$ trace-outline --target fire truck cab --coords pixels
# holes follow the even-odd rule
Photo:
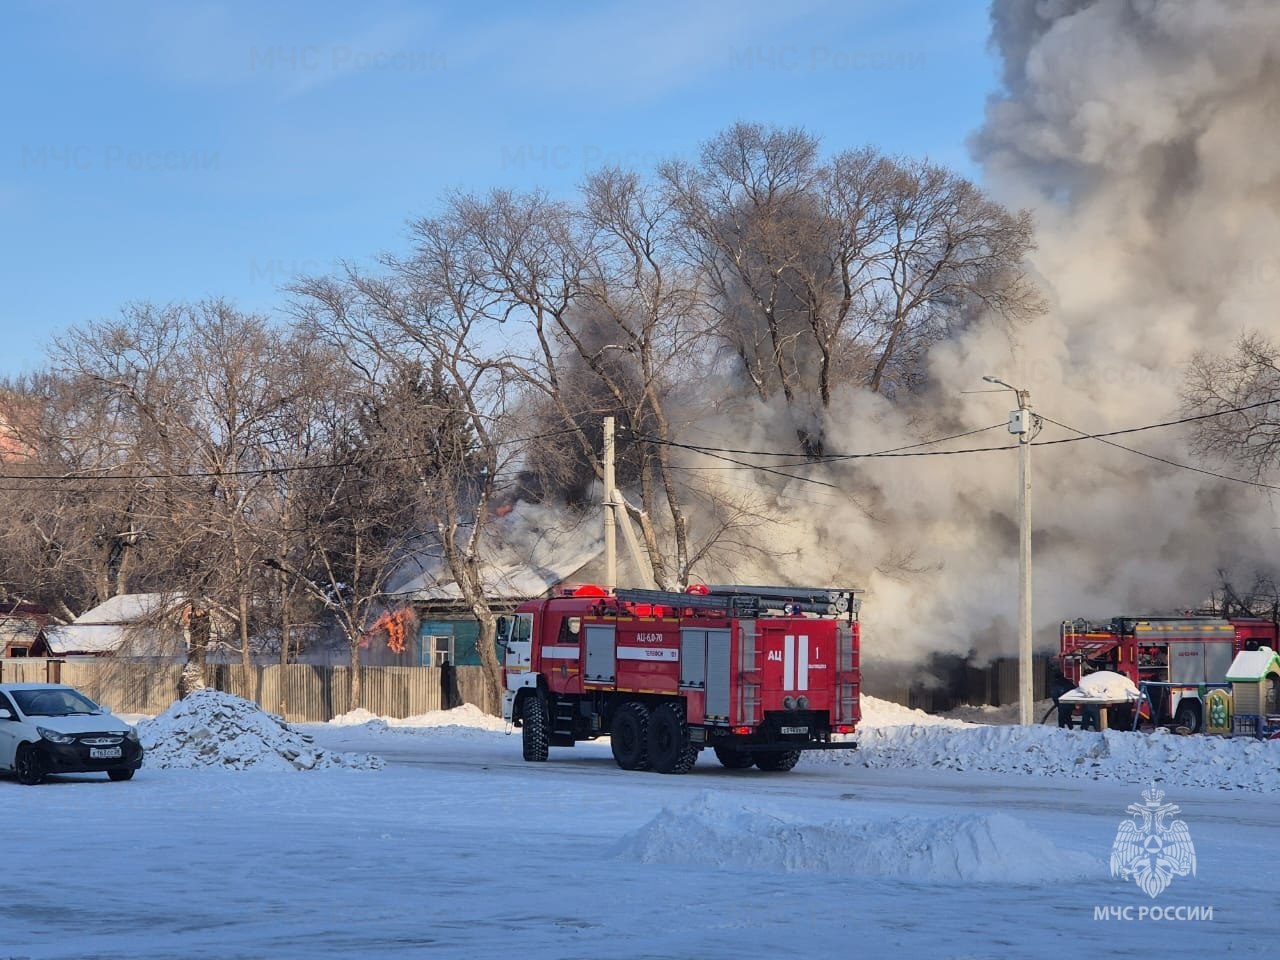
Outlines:
[[[1204,728],[1206,684],[1221,684],[1236,654],[1263,646],[1276,647],[1277,623],[1263,618],[1218,618],[1206,616],[1177,617],[1117,617],[1105,623],[1093,623],[1083,619],[1063,621],[1060,636],[1060,668],[1068,680],[1077,685],[1083,676],[1097,670],[1109,670],[1126,676],[1147,695],[1142,708],[1149,711],[1154,724],[1172,724],[1197,733]]]
[[[858,599],[854,590],[815,588],[695,585],[687,592],[580,587],[568,595],[525,602],[498,626],[505,673],[504,718],[521,729],[524,760],[547,761],[549,749],[609,735],[614,759],[621,768],[685,774],[701,750],[710,746],[724,767],[789,771],[806,749],[853,749],[855,744],[836,737],[853,733],[860,717]]]

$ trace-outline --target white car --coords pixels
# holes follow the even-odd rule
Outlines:
[[[143,750],[135,729],[69,685],[41,683],[0,683],[0,772],[11,772],[24,785],[40,784],[49,774],[81,772],[105,772],[112,781],[128,781],[142,764]]]

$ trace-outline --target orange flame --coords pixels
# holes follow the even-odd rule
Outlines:
[[[397,610],[389,610],[385,612],[375,621],[366,634],[366,640],[381,631],[386,633],[388,649],[397,654],[405,652],[408,635],[415,621],[413,610],[409,607],[404,607]]]

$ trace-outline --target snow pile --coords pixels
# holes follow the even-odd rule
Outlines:
[[[962,721],[933,715],[889,701],[863,695],[860,699],[863,726],[885,727],[909,725],[924,726],[964,726]]]
[[[1262,792],[1280,791],[1280,741],[1259,741],[1254,739],[1136,733],[1128,731],[1089,732],[1046,726],[866,726],[859,726],[857,752],[811,753],[802,763],[831,763],[882,768],[931,768],[1137,782],[1153,780],[1187,786]]]
[[[361,707],[335,717],[328,723],[339,726],[378,725],[386,726],[386,721],[378,715],[366,709]]]
[[[311,738],[297,731],[278,716],[265,712],[256,703],[219,691],[206,689],[194,692],[152,720],[143,721],[138,726],[147,766],[166,768],[194,768],[306,770],[337,767],[375,769],[382,767],[381,758],[367,755],[332,753],[313,746]]]
[[[475,731],[494,732],[505,732],[507,726],[503,718],[491,716],[472,704],[464,704],[456,708],[429,712],[404,718],[383,718],[363,709],[357,709],[336,717],[328,723],[337,726],[362,726],[371,732],[387,731],[393,728],[400,732],[411,733],[421,730],[432,730],[447,729],[467,736]]]
[[[639,829],[624,836],[612,851],[615,858],[650,863],[708,866],[761,872],[806,873],[837,877],[872,877],[930,883],[977,882],[1000,883],[1039,883],[1105,875],[1102,862],[1082,853],[1061,850],[1048,838],[1007,814],[891,818],[883,820],[808,820],[705,791],[684,806],[664,810]]]
[[[1077,688],[1062,695],[1061,700],[1069,702],[1079,700],[1103,700],[1116,701],[1129,700],[1136,701],[1141,695],[1136,685],[1127,677],[1121,674],[1109,671],[1098,671],[1083,678]]]

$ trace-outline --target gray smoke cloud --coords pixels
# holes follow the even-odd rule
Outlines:
[[[993,41],[1003,60],[1003,84],[972,144],[985,169],[985,186],[1002,201],[1036,211],[1039,247],[1033,259],[1051,305],[1049,314],[1015,331],[986,320],[931,352],[928,393],[905,408],[853,388],[839,393],[827,420],[828,449],[866,451],[1004,421],[1014,395],[981,393],[985,373],[1030,390],[1036,412],[1092,433],[1176,418],[1186,362],[1199,349],[1225,349],[1246,328],[1280,333],[1274,314],[1280,283],[1280,7],[1270,0],[1039,0],[997,0],[992,11]],[[762,482],[757,491],[791,522],[777,526],[769,545],[791,554],[783,563],[748,575],[819,582],[858,580],[867,590],[868,656],[912,658],[931,652],[1011,653],[1016,649],[1017,574],[1016,453],[879,461],[830,471],[841,492],[799,483]],[[1276,555],[1274,511],[1263,491],[1168,467],[1091,441],[1037,448],[1033,455],[1036,646],[1054,650],[1059,620],[1170,610],[1201,604],[1224,568],[1246,581]],[[779,450],[794,433],[784,410],[762,406],[706,424],[701,440]],[[1178,427],[1118,438],[1120,442],[1179,462],[1198,463]],[[1003,427],[965,443],[980,446],[1012,442]],[[1071,435],[1046,423],[1041,440]]]

